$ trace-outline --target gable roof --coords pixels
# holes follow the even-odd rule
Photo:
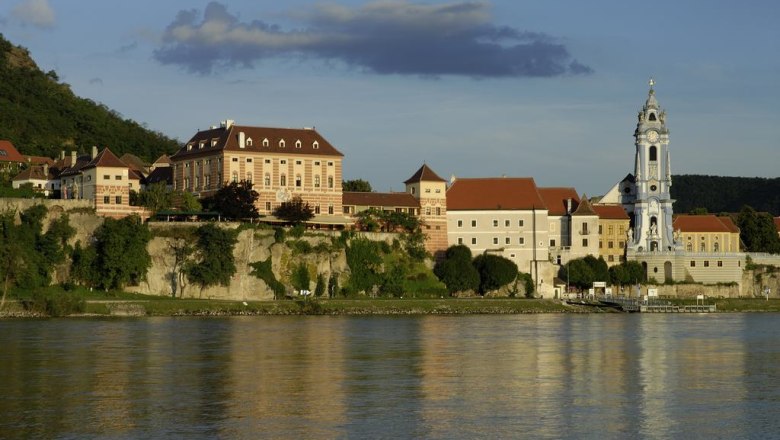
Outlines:
[[[502,178],[460,178],[456,180],[446,193],[448,211],[459,210],[529,210],[533,208],[547,210],[546,206],[540,195],[533,178]]]
[[[630,220],[630,219],[622,205],[612,204],[593,204],[592,207],[600,219]]]
[[[245,126],[230,125],[229,127],[219,127],[197,132],[186,144],[170,157],[172,161],[209,155],[222,151],[239,151],[259,153],[274,153],[331,156],[343,157],[344,156],[314,129],[305,128],[301,129]],[[246,141],[251,140],[251,145],[239,146],[239,138],[242,132]],[[268,146],[263,146],[265,139],[268,139]],[[295,145],[300,140],[300,149]],[[280,145],[284,140],[284,147]]]
[[[80,173],[83,168],[91,162],[92,158],[88,155],[81,155],[83,156],[78,156],[75,163],[71,163],[70,158],[67,158],[62,162],[67,164],[60,173],[60,177],[65,177],[73,175]]]
[[[118,159],[125,164],[131,169],[138,171],[143,172],[147,165],[143,160],[138,157],[134,155],[129,153],[125,153]]]
[[[412,176],[404,182],[405,184],[421,182],[422,181],[447,182],[435,173],[427,164],[423,164]]]
[[[419,201],[415,197],[408,193],[402,192],[385,193],[369,192],[342,192],[342,205],[375,207],[420,207]]]
[[[596,216],[598,215],[594,209],[593,209],[592,205],[585,194],[582,195],[581,201],[579,205],[576,210],[571,215],[582,216]]]
[[[20,172],[20,173],[11,180],[16,181],[43,180],[50,180],[54,179],[54,175],[50,169],[46,170],[47,173],[44,172],[44,166],[37,165],[33,165]]]
[[[167,154],[164,154],[157,158],[152,165],[153,165],[157,167],[171,164],[171,160]]]
[[[738,233],[739,229],[729,217],[718,217],[713,214],[703,215],[692,215],[682,214],[675,216],[673,223],[673,229],[685,232],[699,233],[704,232]]]
[[[55,161],[48,157],[43,156],[39,156],[23,155],[25,162],[35,165],[40,165],[44,164],[53,165]]]
[[[10,141],[4,140],[0,140],[0,161],[5,162],[9,162],[24,163],[25,161],[24,157],[22,156]]]
[[[97,167],[130,168],[125,163],[121,161],[118,157],[111,152],[109,148],[104,148],[100,153],[82,168],[83,169],[87,169]]]
[[[539,187],[538,191],[548,210],[548,215],[557,216],[566,215],[569,211],[568,200],[571,200],[571,210],[574,211],[579,204],[580,199],[574,188],[554,187],[549,187],[543,188]]]

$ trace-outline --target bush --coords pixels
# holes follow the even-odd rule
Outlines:
[[[479,287],[480,283],[480,275],[476,268],[472,265],[471,250],[463,245],[454,245],[447,249],[445,259],[434,266],[434,273],[447,287],[448,292],[452,293],[472,290],[476,291]]]
[[[479,274],[480,280],[479,291],[483,294],[490,291],[495,290],[514,281],[517,277],[518,273],[518,269],[515,263],[503,257],[489,254],[482,254],[473,259],[473,264]]]
[[[322,297],[324,294],[326,290],[326,283],[324,278],[322,274],[318,274],[317,279],[314,295],[314,296],[318,297]]]
[[[31,299],[22,302],[25,309],[31,311],[45,314],[54,317],[65,316],[78,313],[83,313],[86,309],[86,304],[84,300],[81,296],[74,292],[44,291],[34,291]]]
[[[272,261],[270,257],[267,260],[251,263],[252,270],[250,274],[262,280],[271,288],[274,293],[274,298],[279,299],[283,297],[285,293],[285,286],[280,282],[276,278],[272,271]]]
[[[296,225],[289,229],[289,236],[296,238],[299,238],[303,236],[306,229],[304,225],[302,224],[296,224]]]
[[[304,263],[302,263],[293,270],[291,277],[291,281],[294,288],[298,291],[304,290],[308,290],[310,285],[310,274],[307,265]]]

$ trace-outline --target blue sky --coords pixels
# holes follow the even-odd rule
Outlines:
[[[780,3],[773,1],[627,1],[623,0],[447,1],[390,0],[374,1],[210,1],[0,0],[0,31],[14,43],[27,47],[43,71],[53,70],[81,96],[101,102],[124,115],[182,141],[225,118],[247,125],[293,127],[313,126],[345,154],[344,177],[368,179],[378,191],[402,190],[402,184],[424,161],[442,176],[532,176],[541,186],[573,186],[581,193],[601,195],[633,168],[635,116],[647,97],[648,78],[655,77],[658,101],[667,110],[673,173],[778,177],[780,114]]]

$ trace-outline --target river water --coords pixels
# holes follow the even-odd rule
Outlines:
[[[389,438],[767,438],[780,436],[780,314],[644,315],[549,315],[497,316],[140,318],[136,319],[0,320],[0,438]]]

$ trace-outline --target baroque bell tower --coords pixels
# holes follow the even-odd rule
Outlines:
[[[638,114],[638,121],[634,134],[636,151],[635,158],[635,191],[636,197],[633,204],[633,226],[629,231],[627,248],[629,252],[653,252],[682,250],[682,243],[676,243],[672,223],[673,201],[670,196],[671,178],[669,143],[669,131],[666,125],[666,114],[660,107],[655,95],[655,82],[652,78],[649,82],[650,87],[645,105]]]

